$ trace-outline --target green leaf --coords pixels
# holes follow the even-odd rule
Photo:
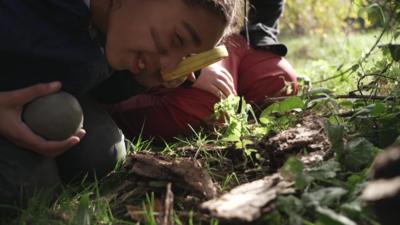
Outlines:
[[[344,127],[340,125],[332,125],[328,123],[324,123],[324,128],[326,132],[328,135],[329,140],[331,144],[331,150],[335,151],[336,153],[337,159],[340,163],[341,162],[344,155]]]
[[[302,162],[302,161],[295,157],[290,157],[281,168],[280,171],[281,175],[286,178],[289,179],[293,180],[303,172],[304,166]]]
[[[326,206],[324,207],[334,206],[339,203],[340,199],[345,195],[349,192],[348,191],[340,187],[329,187],[327,188],[322,188],[317,190],[313,192],[304,193],[302,197],[303,203],[307,206]]]
[[[340,101],[339,104],[339,105],[348,109],[352,109],[353,107],[353,101],[347,100],[342,100],[344,101]]]
[[[346,213],[346,215],[348,215],[352,217],[360,217],[362,213],[362,208],[360,199],[355,201],[349,202],[344,204],[340,207],[342,211]]]
[[[300,108],[300,109],[304,108],[304,104],[303,100],[299,97],[295,96],[292,96],[279,103],[280,108],[279,106],[280,113],[287,112],[291,111],[291,110]]]
[[[306,173],[302,173],[298,175],[295,180],[295,188],[299,189],[300,190],[305,189],[308,185],[312,183],[314,179]]]
[[[374,145],[364,138],[360,137],[349,141],[346,146],[345,151],[344,157],[342,163],[342,164],[345,168],[346,169],[354,172],[359,171],[370,165],[379,151],[379,149],[374,146]]]
[[[351,67],[351,71],[354,72],[358,70],[360,66],[359,64],[355,64]]]
[[[369,174],[369,169],[367,168],[359,172],[353,172],[351,176],[348,177],[346,183],[349,188],[350,189],[355,189],[359,186],[366,182]]]
[[[307,171],[309,175],[318,180],[322,180],[334,178],[336,177],[336,172],[340,170],[340,165],[335,159],[331,159],[327,161],[325,161],[319,166],[312,168],[311,168]]]
[[[368,105],[365,107],[359,110],[354,114],[353,114],[352,118],[354,118],[358,116],[368,116],[366,115],[375,116],[379,116],[385,113],[386,113],[386,108],[385,104],[378,102],[373,104]]]
[[[295,96],[292,96],[280,102],[277,102],[271,105],[264,110],[263,111],[260,116],[260,121],[262,117],[267,117],[274,113],[286,113],[292,111],[290,110],[299,109],[297,108],[303,109],[305,105],[304,104],[303,100],[299,97]]]
[[[357,225],[355,222],[344,216],[339,214],[334,211],[330,209],[321,207],[317,207],[316,210],[318,217],[319,218],[318,223],[322,225]]]
[[[78,209],[76,214],[72,223],[74,225],[89,225],[91,224],[90,220],[89,199],[89,195],[91,194],[83,194],[80,200]]]
[[[386,19],[384,11],[380,5],[376,3],[369,5],[366,9],[366,11],[368,15],[368,19],[374,24],[379,24],[383,25],[386,23]]]
[[[224,138],[222,138],[226,141],[240,141],[241,133],[241,125],[238,121],[232,120],[230,120],[228,124],[228,126],[224,134]]]
[[[302,203],[302,201],[294,196],[290,195],[291,196],[279,196],[276,203],[277,208],[289,216],[289,224],[301,224],[303,223],[303,219],[301,215],[302,215],[305,209]]]
[[[332,95],[332,91],[326,88],[313,88],[313,89],[306,93],[307,98],[308,97],[324,95],[325,96],[330,96]]]
[[[279,225],[283,224],[283,216],[277,211],[275,210],[271,212],[266,214],[264,217],[263,215],[263,219],[262,219],[265,224],[275,225]],[[286,218],[286,215],[285,216]]]
[[[399,60],[400,62],[400,45],[398,44],[389,44],[388,46],[391,56],[393,60],[398,62]]]
[[[311,183],[313,179],[305,173],[303,173],[304,166],[302,162],[298,158],[294,157],[290,157],[281,168],[279,171],[280,171],[281,175],[287,179],[291,180],[295,182],[295,187],[298,189],[304,189],[307,185]]]
[[[227,98],[222,100],[214,106],[214,117],[219,118],[223,116],[226,124],[223,141],[231,141],[235,142],[240,141],[241,137],[249,134],[248,125],[248,111],[252,110],[250,105],[245,102],[244,98],[232,95]]]
[[[379,102],[375,103],[370,112],[371,115],[374,116],[378,116],[384,114],[386,112],[386,108],[385,104],[381,103],[382,102]]]
[[[282,211],[289,214],[290,213],[300,213],[300,214],[304,211],[304,207],[301,200],[294,196],[290,195],[288,196],[279,196],[277,199],[276,206]]]
[[[272,123],[273,119],[274,118],[268,117],[264,115],[264,117],[260,116],[259,120],[262,124],[267,125],[271,123]]]

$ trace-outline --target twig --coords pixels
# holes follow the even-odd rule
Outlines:
[[[338,96],[333,96],[333,98],[338,99],[361,99],[378,100],[386,100],[393,101],[397,99],[399,97],[395,96],[380,96],[374,95],[370,96],[358,95],[336,95]]]
[[[162,221],[162,225],[174,225],[173,214],[173,209],[174,195],[171,189],[172,184],[170,183],[168,183],[166,189],[166,193],[164,207],[164,211]]]
[[[349,95],[340,95],[330,96],[331,98],[336,99],[359,99],[378,100],[383,100],[394,101],[398,99],[398,97],[396,96],[382,96],[374,95],[370,96],[351,94],[347,94]],[[292,96],[283,96],[281,97],[273,97],[265,99],[261,106],[267,106],[273,103],[281,101],[287,99]],[[308,98],[312,100],[326,98],[326,96],[324,95],[318,95],[314,96],[311,96]]]
[[[360,65],[361,64],[368,58],[378,45],[386,32],[387,32],[390,27],[391,23],[392,19],[393,21],[393,16],[395,12],[395,10],[394,10],[391,12],[390,19],[391,17],[390,21],[388,21],[386,25],[382,31],[372,47],[371,48],[368,53],[363,56],[358,63],[353,65],[344,71],[336,75],[314,82],[315,84],[319,84],[330,80],[335,79],[344,75],[352,71],[356,65]]]

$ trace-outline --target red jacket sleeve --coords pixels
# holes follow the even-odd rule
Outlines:
[[[131,138],[141,135],[146,138],[152,137],[157,138],[161,137],[165,139],[171,138],[181,134],[187,134],[192,132],[191,127],[196,130],[203,124],[204,119],[212,115],[214,104],[219,101],[215,96],[204,91],[193,88],[176,88],[172,89],[162,89],[157,91],[135,96],[127,100],[107,108],[117,123],[127,136]]]

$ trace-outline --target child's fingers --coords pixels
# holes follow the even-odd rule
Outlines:
[[[11,95],[14,100],[16,104],[24,104],[31,101],[36,98],[42,96],[50,94],[59,91],[61,87],[61,83],[57,81],[54,82],[38,84],[28,87],[21,89],[15,90],[8,93]]]
[[[207,85],[207,89],[203,89],[203,90],[208,92],[214,95],[219,98],[222,97],[220,96],[224,94],[217,88],[217,87],[213,85],[209,85],[208,87]]]
[[[195,77],[194,73],[191,73],[187,78],[189,81],[194,82],[196,81],[196,75]]]
[[[233,78],[230,72],[225,68],[221,67],[220,70],[222,75],[223,74],[226,76],[220,76],[222,77],[228,82],[234,83],[233,82]]]
[[[82,139],[86,134],[86,130],[82,129],[79,129],[75,135],[73,136],[79,137],[77,138]]]
[[[68,149],[80,142],[80,137],[76,136],[73,136],[65,140],[61,141],[48,141],[32,132],[26,125],[22,124],[19,128],[18,137],[11,137],[15,143],[19,146],[24,148],[33,150],[33,151],[46,156],[50,157],[54,157],[60,155]],[[78,135],[84,135],[83,133]]]
[[[226,97],[232,95],[236,94],[235,93],[235,90],[229,85],[225,82],[218,80],[216,84],[216,86],[225,96]]]

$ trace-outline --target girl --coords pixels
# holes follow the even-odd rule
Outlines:
[[[117,128],[109,117],[87,94],[89,90],[106,79],[113,76],[116,71],[128,71],[143,80],[154,79],[160,69],[173,69],[184,56],[207,50],[215,46],[229,30],[235,19],[237,0],[68,0],[0,0],[0,62],[1,68],[0,93],[0,200],[2,204],[20,202],[36,188],[42,189],[54,186],[61,179],[68,180],[88,172],[95,172],[98,178],[105,175],[113,169],[118,159],[125,155],[112,146],[122,138]],[[21,121],[21,113],[24,105],[35,98],[59,91],[67,91],[78,97],[84,111],[85,122],[83,130],[64,141],[47,141],[35,134]]]
[[[182,134],[191,134],[193,129],[198,129],[213,114],[214,106],[221,98],[232,94],[244,97],[246,101],[256,107],[263,104],[264,98],[291,95],[297,94],[297,83],[296,74],[293,68],[283,57],[287,52],[286,46],[278,42],[277,38],[278,30],[278,20],[282,13],[284,0],[250,0],[251,5],[248,26],[243,30],[242,35],[232,34],[225,42],[229,52],[228,58],[201,70],[200,75],[190,88],[182,87],[171,89],[161,88],[151,89],[146,92],[113,105],[108,108],[116,122],[126,135],[131,138],[141,135],[146,138],[158,138],[167,139]]]

